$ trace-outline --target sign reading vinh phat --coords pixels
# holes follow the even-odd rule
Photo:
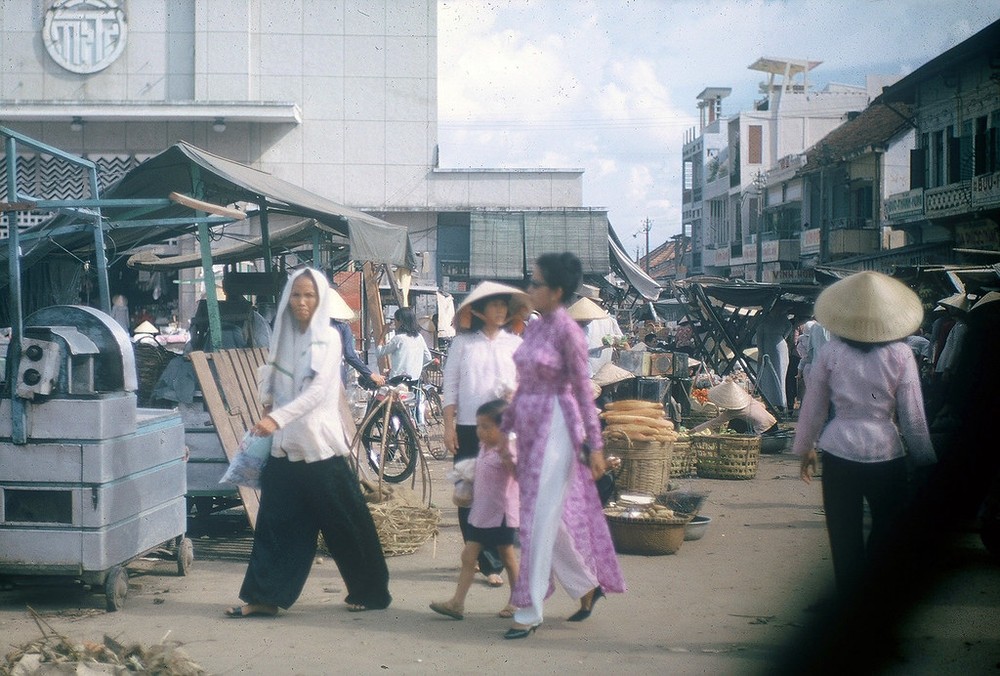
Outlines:
[[[65,69],[75,73],[86,74],[98,72],[110,66],[123,52],[126,44],[127,27],[125,15],[119,0],[55,0],[45,13],[42,37],[47,52],[55,62]]]

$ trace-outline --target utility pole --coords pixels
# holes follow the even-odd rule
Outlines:
[[[763,219],[764,217],[764,203],[767,181],[767,175],[758,170],[755,180],[758,195],[757,200],[757,230],[755,239],[756,241],[756,273],[755,277],[757,282],[762,282],[763,271],[762,250]]]
[[[640,233],[645,232],[645,258],[644,269],[647,274],[649,273],[649,254],[650,250],[649,235],[652,225],[652,221],[647,217],[643,222],[642,227],[632,236],[635,237]]]

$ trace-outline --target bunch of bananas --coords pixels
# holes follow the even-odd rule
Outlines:
[[[608,403],[600,416],[606,423],[604,434],[606,442],[624,434],[631,441],[662,442],[674,442],[678,436],[671,421],[666,418],[663,406],[656,402],[641,400],[621,400]]]

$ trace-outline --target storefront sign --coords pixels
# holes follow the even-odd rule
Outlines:
[[[980,205],[1000,202],[1000,172],[977,176],[972,179],[972,200],[974,204]]]
[[[993,251],[1000,250],[1000,227],[991,221],[981,219],[973,224],[962,226],[957,226],[955,232],[955,248],[961,248],[987,250]]]
[[[924,202],[923,189],[917,188],[905,192],[892,195],[887,198],[885,202],[886,215],[888,219],[893,220],[923,215]]]
[[[779,243],[776,239],[771,241],[762,242],[762,261],[769,262],[777,261],[779,253]]]
[[[98,72],[110,66],[123,52],[126,44],[127,26],[124,12],[118,0],[56,0],[45,14],[42,35],[43,43],[48,53],[55,62],[65,69],[75,73],[86,74]]]
[[[819,252],[821,245],[821,233],[819,228],[816,228],[802,231],[800,237],[800,253],[803,254]]]

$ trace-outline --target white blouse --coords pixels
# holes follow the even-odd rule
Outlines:
[[[442,406],[457,406],[456,423],[460,425],[476,425],[476,410],[483,404],[498,398],[508,398],[516,387],[517,377],[513,354],[522,342],[521,338],[501,329],[491,340],[481,331],[457,335],[449,348],[443,375]]]

